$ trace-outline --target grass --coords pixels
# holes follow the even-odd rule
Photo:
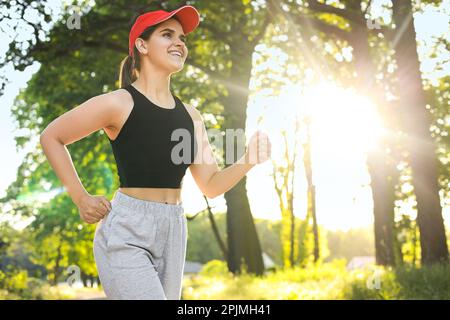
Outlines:
[[[103,290],[100,288],[96,288],[72,287],[67,284],[63,283],[56,286],[51,286],[47,281],[29,276],[26,270],[14,270],[6,272],[0,271],[0,300],[56,300],[79,299],[100,298],[104,297]]]
[[[450,300],[450,265],[436,265],[419,268],[406,267],[386,270],[382,269],[382,273],[380,279],[380,290],[370,290],[364,281],[364,278],[353,281],[345,289],[348,297],[354,299],[399,299],[418,300],[429,299]]]
[[[302,269],[298,267],[287,271],[279,270],[272,271],[261,277],[253,276],[245,272],[238,276],[235,276],[223,270],[215,273],[203,270],[199,275],[195,275],[190,278],[185,279],[183,289],[183,299],[189,300],[194,299],[211,299],[215,300],[224,299],[249,299],[262,300],[273,299],[277,300],[316,299],[344,299],[341,289],[345,280],[339,276],[345,272],[345,263],[341,261],[319,266],[311,267],[307,269]]]
[[[182,300],[201,300],[205,299],[220,300],[273,300],[300,300],[310,299],[315,300],[330,299],[335,300],[354,299],[358,300],[399,299],[417,300],[428,299],[450,300],[450,265],[436,265],[419,268],[403,267],[394,269],[375,266],[351,271],[347,270],[345,260],[336,260],[332,262],[315,265],[304,268],[297,267],[285,270],[279,269],[268,272],[263,276],[259,277],[249,274],[244,270],[241,275],[234,275],[227,271],[226,263],[216,260],[212,260],[204,266],[200,273],[184,278]],[[67,299],[94,299],[103,298],[104,294],[101,288],[77,288],[62,284],[55,287],[42,280],[30,278],[23,271],[0,277],[0,299],[50,299],[54,300]]]
[[[214,261],[215,268],[208,268],[208,263],[201,273],[184,280],[183,287],[183,300],[200,300],[204,299],[223,300],[236,299],[261,300],[272,299],[277,300],[316,299],[354,299],[359,300],[368,299],[372,300],[385,299],[450,299],[450,265],[435,265],[430,267],[416,268],[403,267],[395,269],[372,266],[368,268],[351,271],[346,270],[345,261],[336,261],[306,268],[295,267],[289,270],[277,270],[258,277],[245,273],[235,276],[227,272],[224,265],[221,269],[217,265],[222,262]]]

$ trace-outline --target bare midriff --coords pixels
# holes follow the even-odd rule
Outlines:
[[[180,204],[182,200],[181,197],[181,188],[119,188],[119,191],[125,194],[137,199],[157,202],[169,204]]]

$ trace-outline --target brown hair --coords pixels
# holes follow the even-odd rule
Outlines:
[[[120,69],[119,78],[120,88],[123,88],[136,80],[139,74],[140,68],[141,67],[140,62],[140,57],[138,49],[134,45],[133,52],[133,56],[128,55],[121,61],[120,65]],[[143,39],[143,40],[147,41],[155,30],[164,21],[146,28],[140,35],[139,38]],[[170,17],[176,20],[181,23],[179,19],[175,16]]]

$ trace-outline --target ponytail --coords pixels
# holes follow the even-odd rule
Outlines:
[[[129,54],[128,56],[124,58],[121,62],[120,67],[120,71],[119,78],[120,88],[123,88],[127,86],[133,82],[137,79],[136,68],[134,59]]]

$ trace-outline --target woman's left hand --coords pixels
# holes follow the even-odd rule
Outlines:
[[[271,144],[268,135],[259,130],[254,133],[250,139],[246,152],[245,158],[247,163],[254,164],[259,164],[264,162],[271,157]]]

